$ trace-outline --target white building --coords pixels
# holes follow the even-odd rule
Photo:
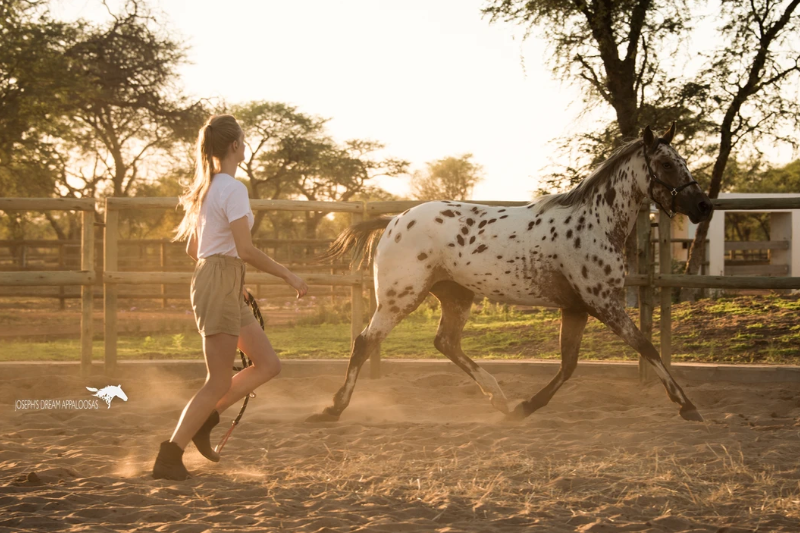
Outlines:
[[[725,212],[742,212],[753,213],[766,212],[770,213],[770,244],[759,246],[770,246],[770,267],[784,267],[767,269],[772,271],[761,275],[776,275],[800,277],[800,209],[775,209],[777,210],[754,211],[730,210],[724,211],[716,210],[710,224],[708,236],[707,259],[709,264],[706,274],[715,276],[730,275],[734,273],[725,271],[725,255],[726,251],[725,234]],[[672,234],[674,239],[694,239],[697,225],[692,223],[683,215],[672,218]],[[719,199],[756,198],[799,198],[800,194],[792,193],[720,193]],[[687,261],[689,244],[673,243],[673,258],[678,261]],[[775,244],[778,242],[787,242],[787,245]]]

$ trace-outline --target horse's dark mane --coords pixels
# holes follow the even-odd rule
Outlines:
[[[571,190],[567,192],[553,195],[542,200],[541,208],[543,211],[555,206],[569,207],[581,204],[584,200],[592,198],[599,187],[602,184],[612,175],[618,163],[623,159],[644,145],[642,139],[636,139],[623,145],[615,151],[586,178]]]

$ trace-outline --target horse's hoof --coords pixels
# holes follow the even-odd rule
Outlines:
[[[512,411],[507,413],[504,419],[505,422],[511,422],[509,423],[519,422],[525,419],[527,415],[525,414],[522,402]]]
[[[684,419],[688,421],[692,421],[703,422],[704,420],[696,408],[693,407],[688,409],[681,409],[680,416]]]
[[[491,403],[493,407],[502,413],[507,415],[509,414],[509,410],[506,398],[502,397],[495,396],[491,398]]]
[[[310,416],[304,421],[308,423],[331,422],[335,422],[339,420],[339,416],[330,414],[323,412],[324,413],[315,414]]]

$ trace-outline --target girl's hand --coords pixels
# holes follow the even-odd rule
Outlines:
[[[308,291],[308,287],[302,278],[292,273],[286,278],[287,283],[297,291],[297,299],[301,298],[306,295]]]

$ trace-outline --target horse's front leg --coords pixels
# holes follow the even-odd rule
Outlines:
[[[526,417],[547,404],[561,385],[569,379],[577,366],[578,354],[582,337],[588,318],[588,313],[581,311],[574,311],[562,308],[562,318],[560,336],[560,341],[562,360],[561,367],[555,377],[529,400],[521,402],[508,416],[509,419],[518,420]]]
[[[659,353],[653,345],[636,326],[620,304],[613,303],[608,307],[598,310],[595,316],[607,325],[628,344],[633,348],[649,363],[653,366],[669,397],[672,401],[680,405],[680,414],[684,419],[692,421],[703,421],[702,417],[693,404],[688,398],[663,364]]]

